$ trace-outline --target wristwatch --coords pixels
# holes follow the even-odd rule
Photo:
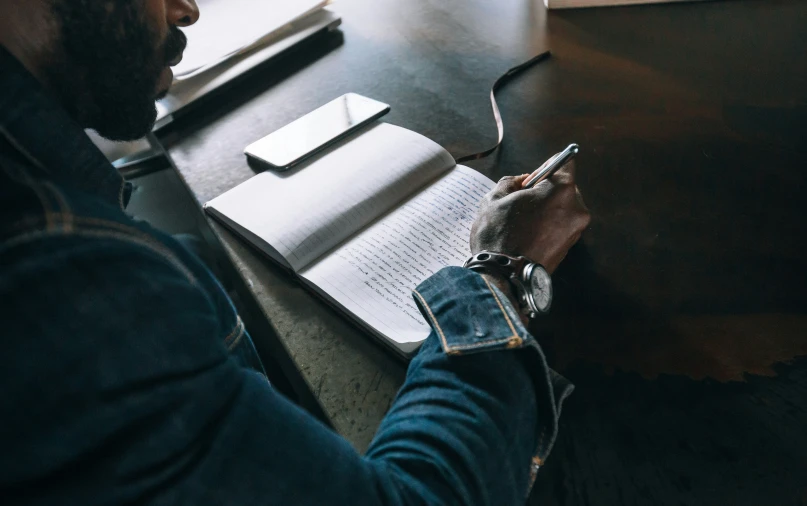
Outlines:
[[[552,285],[551,278],[544,267],[524,257],[513,257],[499,253],[484,251],[471,256],[462,267],[503,277],[514,287],[522,312],[532,318],[548,312],[552,301]]]

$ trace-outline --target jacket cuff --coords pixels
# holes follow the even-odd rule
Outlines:
[[[446,267],[436,273],[418,286],[412,294],[421,312],[433,328],[440,341],[443,351],[449,355],[458,356],[474,353],[511,349],[525,349],[525,362],[534,381],[539,419],[543,420],[533,463],[533,472],[537,471],[549,454],[557,436],[559,418],[563,402],[575,387],[565,378],[549,368],[544,354],[536,339],[527,331],[507,297],[476,272],[460,267]]]
[[[480,275],[468,269],[457,267],[448,267],[439,271],[418,286],[414,291],[414,298],[421,312],[433,328],[439,338],[445,353],[451,355],[458,355],[482,351],[524,347],[526,341],[532,339],[508,299],[494,286],[490,284]]]

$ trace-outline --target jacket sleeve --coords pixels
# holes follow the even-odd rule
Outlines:
[[[547,456],[556,433],[560,403],[572,387],[548,369],[534,340],[523,328],[504,298],[480,276],[467,270],[452,267],[437,274],[420,286],[414,295],[434,330],[408,369],[407,379],[366,454],[361,456],[342,438],[276,393],[257,374],[240,374],[240,385],[227,411],[205,442],[210,448],[178,492],[183,501],[238,504],[349,505],[487,505],[520,504],[525,501],[538,466]]]
[[[0,497],[68,503],[237,504],[321,505],[518,504],[525,500],[535,469],[547,455],[555,436],[560,403],[571,387],[548,369],[536,342],[523,328],[505,299],[476,274],[460,268],[445,269],[422,284],[414,294],[433,331],[410,366],[406,381],[365,456],[360,455],[342,438],[274,391],[263,376],[240,366],[228,354],[220,334],[223,328],[208,298],[173,266],[142,252],[113,242],[88,249],[86,244],[58,245],[64,253],[42,269],[19,263],[0,288],[10,314],[17,311],[8,328],[13,335],[7,357],[16,357],[3,372],[7,393],[2,404],[4,457],[0,460]],[[35,314],[24,301],[37,297],[48,318]]]

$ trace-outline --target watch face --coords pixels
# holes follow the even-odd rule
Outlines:
[[[552,290],[551,279],[548,273],[539,265],[535,265],[530,274],[529,285],[536,307],[539,311],[544,312],[548,311],[550,305],[552,300]]]

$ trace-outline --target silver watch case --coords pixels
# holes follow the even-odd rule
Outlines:
[[[465,262],[464,267],[476,270],[493,270],[504,276],[514,287],[522,312],[532,318],[548,312],[551,306],[553,293],[552,288],[551,277],[540,264],[534,263],[525,257],[512,257],[499,253],[484,251],[471,257]],[[545,304],[541,304],[536,298],[536,287],[532,286],[534,280],[543,285],[537,288],[544,292]]]
[[[520,297],[524,300],[526,308],[524,308],[529,310],[529,317],[534,319],[537,315],[547,313],[551,307],[553,294],[551,278],[544,268],[539,264],[529,262],[525,265],[518,276],[518,282],[514,284],[520,292]],[[536,297],[535,287],[533,287],[533,276],[540,276],[544,282],[542,289],[547,291],[545,304],[540,304]],[[516,273],[513,273],[512,277],[516,278]]]

